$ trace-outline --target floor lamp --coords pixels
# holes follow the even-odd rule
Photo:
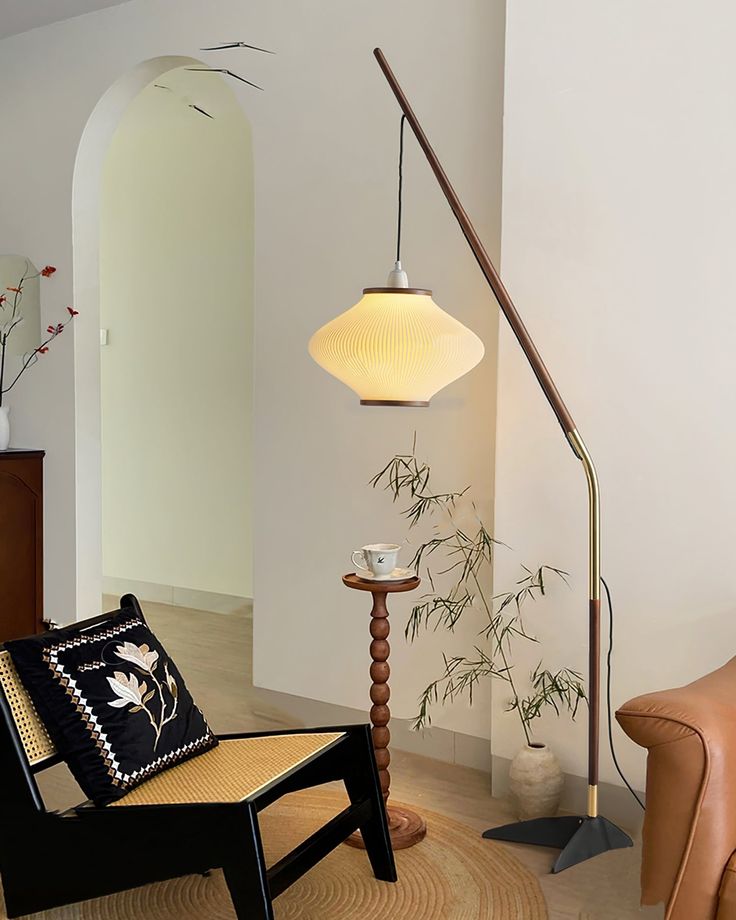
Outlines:
[[[561,396],[534,343],[388,63],[381,50],[376,48],[374,55],[456,218],[484,276],[515,335],[576,457],[581,461],[587,482],[589,505],[589,568],[588,791],[586,814],[534,819],[511,824],[486,831],[483,836],[492,839],[559,848],[561,852],[551,871],[557,872],[606,851],[633,845],[630,837],[598,812],[600,712],[600,506],[598,479],[592,459]],[[354,388],[364,404],[399,405],[428,405],[428,394],[408,390],[404,380],[400,393],[386,392],[386,361],[382,358],[376,380],[370,380],[368,354],[371,348],[385,348],[386,330],[396,328],[395,316],[390,316],[381,336],[371,339],[364,333],[377,327],[376,313],[383,307],[377,302],[371,305],[372,314],[364,321],[357,315],[337,329],[342,317],[317,332],[310,345],[311,354],[323,367]],[[384,309],[397,310],[390,293],[392,285],[404,289],[404,299],[410,294],[427,295],[431,292],[409,289],[403,273],[395,270],[389,278],[389,287],[368,289],[363,294],[380,293],[388,299]],[[453,379],[470,369],[480,358],[470,349],[465,366],[458,368]],[[395,347],[405,365],[413,343],[402,340]],[[417,339],[417,349],[424,349],[428,335]],[[384,386],[376,399],[369,387]],[[462,335],[473,334],[460,326],[458,350]],[[362,320],[364,324],[360,334],[354,331]],[[354,311],[360,312],[362,301],[346,317]]]

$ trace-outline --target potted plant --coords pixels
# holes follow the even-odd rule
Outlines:
[[[413,529],[426,517],[434,518],[432,536],[419,544],[411,563],[417,573],[425,574],[432,589],[413,608],[406,630],[406,638],[413,642],[429,626],[453,631],[461,619],[475,612],[482,619],[477,642],[469,655],[444,656],[443,673],[423,690],[413,727],[420,730],[431,723],[431,706],[465,695],[471,703],[479,681],[489,677],[503,682],[509,693],[507,710],[516,713],[525,743],[510,765],[510,788],[519,818],[539,817],[556,813],[564,780],[556,757],[546,744],[534,737],[534,723],[545,711],[566,712],[574,719],[586,696],[580,673],[566,667],[555,670],[544,668],[541,661],[526,680],[515,669],[513,653],[515,642],[533,643],[538,641],[528,629],[522,612],[528,603],[546,596],[551,579],[566,583],[566,572],[546,564],[533,569],[522,566],[522,576],[510,591],[491,595],[491,576],[496,548],[503,545],[490,534],[469,498],[469,487],[459,492],[438,493],[432,490],[429,465],[416,459],[416,440],[411,454],[394,456],[371,481],[373,488],[382,487],[391,493],[395,502],[404,497],[408,502],[402,513]]]
[[[24,285],[28,280],[39,277],[49,278],[57,271],[55,267],[48,265],[34,274],[30,274],[30,264],[26,263],[25,271],[17,283],[0,294],[0,450],[7,450],[10,439],[9,409],[4,397],[14,388],[24,373],[49,351],[50,342],[63,332],[67,324],[79,313],[71,307],[67,307],[68,320],[47,327],[46,336],[37,347],[22,356],[20,367],[14,370],[8,382],[6,378],[8,370],[8,347],[14,332],[18,329],[23,322],[22,304]]]

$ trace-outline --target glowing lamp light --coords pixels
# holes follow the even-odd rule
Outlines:
[[[362,405],[427,406],[437,392],[475,367],[484,356],[484,346],[478,336],[432,301],[432,291],[402,286],[364,288],[362,299],[356,305],[322,327],[311,337],[308,352],[322,368],[352,389],[359,397]],[[406,277],[398,262],[388,281],[405,281]]]

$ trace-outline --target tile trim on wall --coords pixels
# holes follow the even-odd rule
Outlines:
[[[642,823],[643,812],[625,787],[602,781],[599,785],[599,813],[631,833],[637,833]],[[579,814],[584,813],[587,800],[588,781],[586,777],[565,773],[565,781],[560,808],[564,812]],[[508,796],[508,778],[511,761],[509,758],[493,755],[491,764],[492,774],[492,795],[501,798]],[[638,796],[644,803],[646,794],[642,791],[636,790]]]
[[[490,740],[456,732],[434,726],[421,732],[412,731],[410,721],[392,717],[390,724],[392,748],[417,754],[448,763],[453,763],[490,773]],[[262,713],[254,702],[254,712],[273,718],[273,709],[286,713],[308,726],[325,726],[368,722],[368,711],[361,710],[256,687],[258,697],[264,701],[264,709]],[[288,723],[293,726],[293,719]]]
[[[246,605],[252,603],[252,599],[243,597],[167,585],[163,585],[130,579],[103,576],[103,593],[119,596],[129,592],[135,594],[140,600],[218,613],[229,614],[241,609]]]
[[[412,731],[410,721],[393,717],[390,724],[392,749],[418,754],[443,762],[474,768],[488,774],[491,794],[500,798],[508,796],[508,774],[511,761],[507,758],[491,755],[490,740],[436,727],[432,727],[422,732]],[[256,701],[253,706],[254,713],[274,719],[274,710],[289,714],[289,719],[284,721],[284,728],[293,727],[294,719],[306,726],[315,727],[368,722],[368,713],[364,711],[260,688],[255,688],[264,705],[262,713]],[[642,812],[626,788],[609,783],[600,783],[599,790],[602,812],[611,820],[633,833],[638,832],[642,819]],[[587,799],[587,778],[566,774],[561,807],[563,811],[575,813],[585,806]],[[642,800],[645,793],[637,791]]]

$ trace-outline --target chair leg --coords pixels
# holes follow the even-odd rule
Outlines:
[[[352,735],[355,746],[354,755],[351,759],[351,768],[344,780],[347,791],[352,804],[369,799],[371,803],[371,818],[359,827],[375,877],[379,880],[393,882],[398,881],[384,801],[376,764],[370,727],[366,726],[364,731],[357,731]]]
[[[257,813],[253,805],[247,805],[238,813],[242,818],[231,837],[232,859],[223,866],[224,875],[238,920],[274,920],[274,916],[267,875],[267,869],[260,836]]]

